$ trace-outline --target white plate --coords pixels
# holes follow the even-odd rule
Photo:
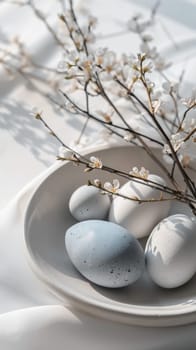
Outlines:
[[[82,167],[76,167],[67,162],[49,175],[36,190],[30,202],[26,213],[25,224],[25,240],[31,266],[38,277],[49,286],[60,299],[69,298],[73,305],[94,315],[129,324],[148,326],[168,326],[185,324],[196,321],[196,277],[184,286],[173,290],[164,290],[154,285],[146,275],[133,285],[126,288],[115,290],[98,287],[90,283],[79,274],[72,265],[66,253],[64,245],[64,237],[66,229],[75,222],[68,211],[68,201],[71,194],[79,185],[86,183],[88,178],[98,178],[104,179],[113,177],[96,170],[90,173],[84,173]],[[143,150],[135,147],[118,147],[114,148],[103,149],[93,153],[101,158],[105,164],[127,170],[134,166],[143,166],[161,175],[156,166]],[[184,211],[183,207],[174,206],[171,212]]]

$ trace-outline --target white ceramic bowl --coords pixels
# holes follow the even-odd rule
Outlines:
[[[113,179],[114,177],[97,170],[89,173],[84,173],[82,167],[76,167],[67,162],[51,173],[36,190],[31,199],[25,216],[25,240],[30,264],[33,270],[40,279],[51,288],[61,301],[65,298],[70,300],[73,305],[91,314],[127,324],[147,326],[168,326],[186,324],[196,321],[196,277],[183,287],[172,290],[164,290],[153,284],[146,274],[132,286],[116,290],[102,288],[92,284],[83,278],[75,269],[68,258],[64,245],[64,237],[66,229],[75,222],[68,211],[68,203],[71,193],[79,186],[86,183],[89,178]],[[116,147],[100,149],[92,154],[101,158],[104,164],[117,167],[120,169],[129,170],[134,166],[144,166],[151,171],[163,176],[157,169],[155,165],[142,149],[133,147]],[[174,203],[170,213],[185,212],[184,206]],[[155,153],[160,157],[159,150]]]

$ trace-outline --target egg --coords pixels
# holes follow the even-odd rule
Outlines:
[[[72,215],[77,221],[81,221],[91,219],[105,219],[108,214],[111,202],[109,196],[106,194],[101,194],[99,189],[95,187],[91,186],[83,185],[75,190],[71,196],[69,203],[69,209]]]
[[[100,286],[112,288],[117,288],[126,286],[134,282],[139,279],[144,269],[144,253],[142,248],[134,236],[125,229],[116,224],[100,220],[88,220],[76,224],[72,226],[66,231],[65,240],[66,250],[71,261],[77,270],[86,278],[90,281]]]
[[[182,214],[176,214],[162,220],[154,229],[148,239],[145,250],[146,264],[148,272],[152,280],[158,285],[165,288],[173,288],[178,287],[184,284],[192,278],[196,271],[196,219]]]
[[[169,201],[141,203],[127,199],[126,199],[119,196],[114,198],[110,208],[109,217],[109,221],[114,222],[124,227],[129,231],[133,233],[137,238],[141,238],[149,235],[155,225],[168,214],[170,207]],[[129,197],[137,197],[142,200],[151,199],[151,198],[158,199],[160,196],[160,191],[148,186],[144,182],[143,184],[134,182],[135,181],[129,181],[120,188],[119,193]],[[165,181],[159,176],[152,174],[148,176],[148,179],[164,186],[166,185]]]

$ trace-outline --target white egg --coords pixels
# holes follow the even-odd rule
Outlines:
[[[91,219],[105,219],[108,214],[111,202],[109,196],[105,194],[101,194],[99,189],[92,186],[83,185],[75,190],[72,195],[69,202],[69,208],[72,215],[76,220],[81,221]]]
[[[123,287],[133,283],[140,277],[144,269],[144,252],[138,241],[125,229],[116,224],[100,220],[88,220],[74,225],[67,230],[65,237],[65,243],[67,252],[73,264],[76,268],[84,277],[98,285],[105,287],[114,288]]]
[[[114,222],[124,227],[129,231],[133,233],[137,238],[141,238],[149,235],[155,225],[162,219],[167,216],[170,208],[170,204],[169,201],[147,203],[143,203],[139,204],[138,202],[127,199],[120,197],[115,197],[112,203],[109,214],[109,221]],[[130,181],[121,187],[119,192],[123,195],[130,197],[138,197],[142,200],[154,198],[154,199],[158,199],[160,196],[160,191],[148,186],[145,184],[141,184],[131,181]],[[150,180],[165,186],[166,184],[164,180],[160,177],[156,175],[151,174],[148,178]]]
[[[182,214],[176,214],[164,219],[155,227],[147,241],[145,252],[147,269],[153,281],[159,286],[167,288],[173,288],[181,286],[192,278],[196,271],[196,219]]]

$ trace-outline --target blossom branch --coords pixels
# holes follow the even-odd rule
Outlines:
[[[105,193],[109,193],[107,194],[119,197],[136,202],[138,202],[138,204],[146,203],[150,203],[166,201],[175,200],[178,198],[173,196],[172,197],[168,197],[168,198],[160,196],[161,197],[157,199],[153,198],[145,199],[141,199],[138,197],[132,197],[124,195],[118,191],[117,191],[114,193],[111,191],[107,189],[100,183],[97,185],[91,181],[89,179],[88,181],[88,185],[94,187],[98,188],[104,192]]]
[[[123,171],[106,166],[101,163],[101,167],[92,167],[90,159],[87,158],[83,156],[78,152],[74,150],[74,149],[63,142],[61,138],[57,135],[49,125],[43,118],[40,113],[36,113],[35,116],[36,119],[41,121],[46,128],[48,129],[50,134],[56,138],[59,143],[73,154],[73,156],[69,157],[58,157],[57,159],[64,161],[70,161],[79,164],[85,165],[87,169],[92,170],[96,169],[97,170],[102,170],[119,176],[130,180],[130,179],[137,183],[145,184],[145,185],[161,191],[165,192],[174,196],[179,200],[182,200],[189,201],[192,203],[196,203],[196,200],[186,193],[180,192],[151,180],[144,178],[138,178],[138,177]]]
[[[82,108],[72,100],[68,94],[61,90],[59,90],[62,95],[66,98],[66,100],[70,102],[73,106],[80,114],[82,116],[86,116],[99,123],[100,124],[107,126],[107,127],[111,132],[115,133],[115,131],[111,128],[116,128],[116,129],[132,133],[135,137],[138,136],[145,138],[150,141],[159,145],[161,146],[165,145],[160,141],[155,139],[147,135],[141,133],[137,131],[132,129],[129,125],[126,128],[122,126],[114,124],[113,122],[109,123],[106,121],[102,120],[98,118],[88,111]],[[117,134],[122,138],[123,138],[123,135]],[[110,125],[111,127],[108,126]]]
[[[147,186],[152,188],[169,194],[176,198],[177,200],[188,203],[195,204],[196,204],[196,199],[195,199],[188,194],[184,192],[177,191],[173,189],[155,182],[148,179],[143,178],[139,178],[128,173],[124,172],[121,170],[115,169],[102,164],[101,167],[92,167],[91,165],[91,161],[82,159],[80,157],[78,158],[73,159],[72,157],[58,157],[59,160],[64,161],[70,161],[78,164],[85,165],[86,167],[84,171],[87,172],[95,170],[105,171],[109,173],[111,173],[140,184],[144,184]]]
[[[183,168],[174,149],[169,137],[168,136],[160,124],[157,120],[154,115],[148,108],[133,92],[129,91],[127,87],[121,82],[117,79],[115,80],[126,90],[128,95],[132,96],[143,108],[149,115],[152,119],[160,132],[161,133],[168,144],[171,150],[172,155],[181,173],[188,188],[193,195],[195,198],[196,196],[196,190],[195,186],[193,182]],[[170,174],[169,177],[171,176]]]

